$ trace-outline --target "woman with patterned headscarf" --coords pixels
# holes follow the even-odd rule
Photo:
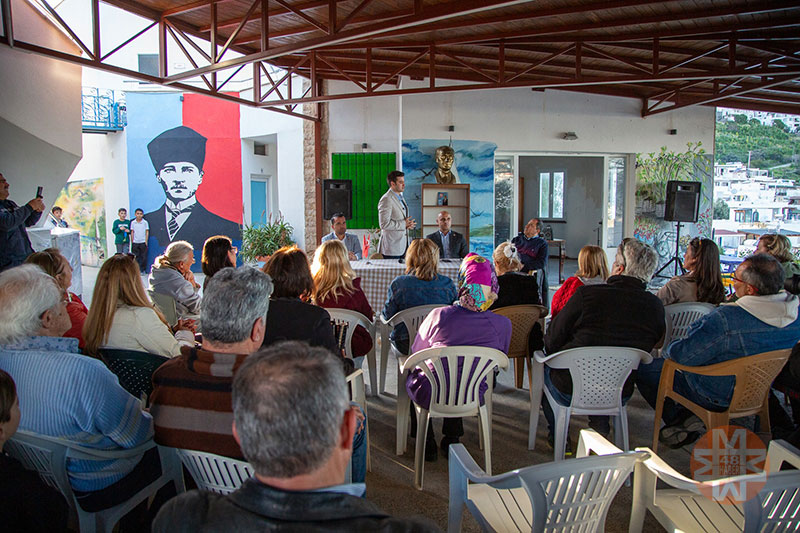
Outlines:
[[[420,326],[412,348],[412,353],[428,348],[465,345],[494,348],[507,354],[511,336],[511,323],[509,319],[492,313],[489,309],[497,297],[499,286],[492,264],[485,258],[471,252],[462,261],[457,282],[458,298],[454,305],[433,309]],[[424,408],[429,408],[431,396],[431,385],[420,369],[414,369],[408,376],[406,386],[409,396],[413,402]],[[441,448],[446,453],[449,445],[458,442],[463,433],[462,418],[444,418]],[[425,457],[426,461],[435,461],[438,455],[432,425],[428,426]],[[480,400],[483,404],[483,396],[488,387],[484,380],[480,386]],[[416,434],[415,426],[416,417],[412,416],[412,435]],[[463,366],[463,358],[459,359],[459,367]]]

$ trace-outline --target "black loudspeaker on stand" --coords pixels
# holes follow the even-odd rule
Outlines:
[[[352,181],[348,180],[332,179],[322,179],[323,193],[323,215],[325,220],[329,220],[335,213],[343,213],[347,220],[352,219]]]
[[[666,190],[665,221],[676,221],[676,240],[674,256],[656,272],[654,276],[667,277],[661,274],[674,262],[674,275],[678,275],[679,269],[681,273],[685,272],[680,255],[680,234],[682,222],[696,223],[698,219],[701,187],[701,182],[668,181]]]

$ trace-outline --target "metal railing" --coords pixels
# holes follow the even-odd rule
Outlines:
[[[122,131],[127,124],[126,107],[124,97],[124,93],[106,89],[82,87],[82,127],[84,132],[105,132]]]

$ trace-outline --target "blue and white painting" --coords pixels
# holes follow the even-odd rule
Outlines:
[[[456,140],[451,145],[455,152],[455,162],[453,169],[460,183],[470,185],[470,251],[490,258],[493,250],[494,186],[494,157],[497,145],[493,143],[484,141]],[[436,148],[450,144],[449,140],[419,139],[403,140],[402,147],[402,170],[405,175],[406,188],[404,194],[411,216],[418,221],[422,221],[421,210],[422,183],[436,183],[433,171],[437,167],[434,160]]]

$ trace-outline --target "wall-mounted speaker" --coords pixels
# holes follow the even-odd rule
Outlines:
[[[666,192],[666,200],[664,220],[668,221],[689,222],[696,223],[698,219],[701,188],[701,182],[668,181]]]
[[[345,219],[352,219],[352,181],[348,180],[326,179],[322,180],[323,192],[323,203],[324,219],[329,220],[335,213],[344,213]]]

